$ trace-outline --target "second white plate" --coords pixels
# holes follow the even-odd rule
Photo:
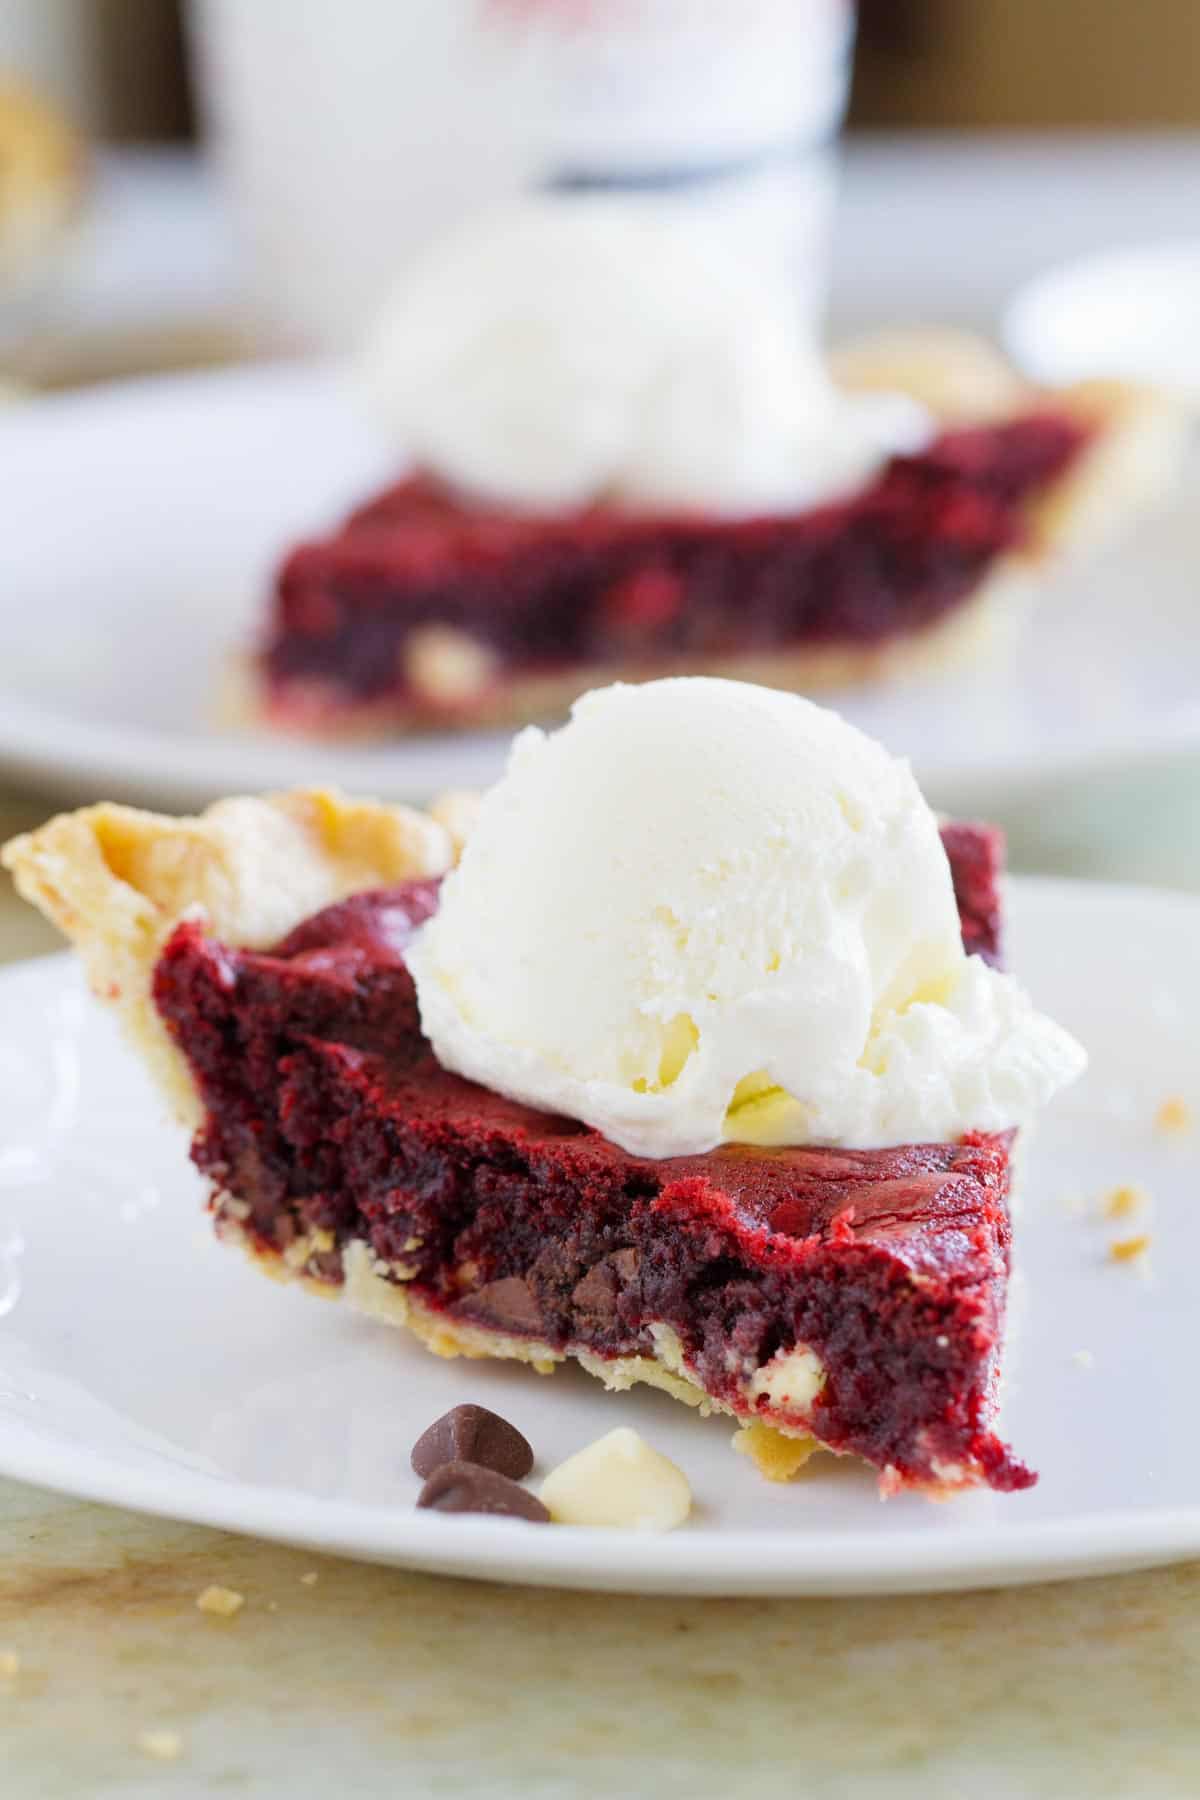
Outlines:
[[[4,495],[3,577],[0,592],[0,763],[80,793],[194,805],[224,792],[315,781],[389,797],[423,799],[440,786],[487,783],[500,768],[506,738],[474,734],[338,749],[221,728],[215,722],[220,673],[233,650],[253,640],[274,562],[294,537],[318,531],[387,476],[389,467],[334,370],[284,366],[152,381],[37,402],[0,420],[0,489]],[[1200,744],[1200,689],[1195,656],[1195,571],[1200,565],[1200,507],[1194,482],[1173,507],[1104,559],[1068,572],[1043,594],[1030,628],[1011,661],[969,675],[830,697],[857,722],[912,760],[931,801],[958,810],[999,806],[1071,775]]]

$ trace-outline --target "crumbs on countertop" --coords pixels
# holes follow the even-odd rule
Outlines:
[[[221,1585],[210,1585],[197,1596],[196,1605],[199,1610],[209,1615],[230,1618],[237,1614],[245,1603],[245,1596],[237,1591]]]
[[[138,1749],[146,1756],[162,1761],[173,1761],[178,1759],[183,1749],[183,1740],[179,1733],[168,1729],[155,1728],[143,1731],[139,1734],[136,1741]]]
[[[1194,1125],[1194,1115],[1188,1102],[1181,1095],[1172,1095],[1163,1100],[1156,1113],[1154,1123],[1157,1130],[1166,1134],[1180,1134],[1190,1131]]]
[[[315,1586],[319,1579],[319,1573],[314,1570],[303,1573],[299,1578],[301,1584],[310,1587]]]

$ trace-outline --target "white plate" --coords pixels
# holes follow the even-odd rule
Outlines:
[[[863,1592],[999,1584],[1148,1565],[1200,1553],[1200,1442],[1194,1429],[1200,1144],[1156,1135],[1151,1119],[1165,1095],[1182,1091],[1200,1106],[1194,1020],[1200,1012],[1200,902],[1135,890],[1017,883],[1013,897],[1015,960],[1043,1003],[1081,1034],[1093,1052],[1092,1072],[1044,1121],[1028,1159],[1004,1431],[1042,1473],[1034,1490],[1014,1496],[972,1495],[938,1507],[912,1495],[881,1504],[865,1467],[820,1456],[792,1486],[770,1486],[729,1449],[729,1423],[701,1420],[660,1394],[611,1395],[577,1372],[544,1379],[512,1365],[438,1361],[404,1335],[270,1282],[210,1238],[182,1144],[64,957],[31,964],[0,977],[0,1242],[7,1244],[0,1294],[0,1472],[82,1495],[369,1559],[520,1582],[679,1593]],[[416,1513],[407,1451],[421,1429],[456,1399],[488,1402],[524,1428],[545,1467],[619,1422],[633,1424],[687,1470],[697,1499],[693,1522],[666,1538]],[[1103,1223],[1097,1202],[1114,1183],[1138,1180],[1154,1195],[1150,1278],[1106,1256],[1107,1240],[1144,1225]]]
[[[1160,385],[1200,405],[1200,352],[1197,347],[1196,320],[1200,313],[1200,239],[1128,246],[1064,263],[1043,272],[1017,291],[1004,316],[1004,337],[1013,360],[1037,381],[1057,385],[1104,374]]]
[[[498,771],[505,739],[469,734],[368,748],[335,749],[217,728],[213,702],[224,660],[254,636],[272,564],[295,535],[320,529],[389,472],[389,458],[371,438],[334,370],[280,367],[140,383],[40,402],[0,420],[0,490],[5,500],[0,582],[0,762],[91,794],[191,803],[228,791],[316,780],[386,796],[422,798],[443,784],[487,782]],[[1097,566],[1076,569],[1045,594],[1013,660],[955,681],[939,680],[836,698],[850,716],[913,760],[932,800],[951,809],[981,807],[1042,788],[1062,777],[1200,743],[1200,701],[1195,670],[1195,570],[1200,564],[1200,507],[1194,484],[1174,508]]]

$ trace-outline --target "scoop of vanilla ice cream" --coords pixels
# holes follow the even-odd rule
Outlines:
[[[782,279],[729,264],[699,224],[656,218],[624,198],[551,196],[533,198],[460,228],[413,265],[377,323],[360,361],[359,378],[369,403],[410,457],[465,490],[527,508],[561,508],[609,496],[630,505],[693,508],[736,514],[803,504],[850,487],[895,449],[914,448],[930,435],[927,414],[902,396],[841,395],[801,329],[795,297]]]
[[[635,1154],[657,1157],[703,1152],[723,1142],[868,1146],[946,1138],[1019,1124],[1084,1067],[1084,1052],[1007,977],[964,953],[948,864],[935,821],[908,767],[832,712],[797,697],[733,682],[688,677],[588,693],[559,732],[525,731],[515,740],[505,776],[485,797],[459,867],[446,879],[439,908],[409,951],[425,1030],[442,1064],[511,1097],[582,1120]]]

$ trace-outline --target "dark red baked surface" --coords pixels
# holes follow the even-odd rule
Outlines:
[[[297,546],[279,571],[260,668],[268,708],[286,720],[290,700],[308,716],[318,707],[419,712],[425,701],[406,676],[405,647],[414,627],[453,626],[493,653],[499,682],[583,666],[741,656],[826,644],[876,646],[931,626],[973,592],[993,561],[1027,537],[1027,505],[1069,468],[1089,436],[1087,427],[1067,415],[1043,411],[1005,423],[949,432],[920,454],[892,459],[874,481],[849,499],[799,513],[736,521],[709,517],[641,515],[601,506],[566,515],[535,516],[464,501],[426,475],[406,480],[359,509],[334,535]]]
[[[964,946],[968,954],[978,954],[997,967],[1002,963],[1002,899],[1000,887],[1004,849],[1002,834],[994,828],[975,823],[945,821],[940,829],[950,868]]]
[[[969,1135],[960,1142],[864,1151],[727,1147],[706,1155],[652,1162],[629,1155],[584,1125],[519,1105],[443,1070],[422,1035],[403,951],[413,929],[437,907],[437,883],[421,882],[356,897],[310,918],[267,955],[226,947],[187,922],[171,936],[155,972],[155,1002],[194,1070],[208,1112],[192,1156],[214,1185],[217,1218],[234,1217],[260,1248],[282,1251],[299,1235],[323,1227],[338,1247],[310,1257],[307,1273],[334,1284],[341,1280],[341,1245],[364,1238],[379,1258],[413,1272],[405,1288],[453,1320],[611,1357],[653,1352],[649,1324],[671,1325],[707,1392],[746,1412],[730,1359],[752,1368],[798,1343],[812,1348],[828,1370],[811,1426],[829,1447],[867,1457],[894,1483],[974,1480],[1011,1490],[1034,1479],[990,1431],[1009,1255],[1009,1136]],[[952,826],[946,836],[963,898],[965,935],[997,955],[999,836],[983,827]]]

